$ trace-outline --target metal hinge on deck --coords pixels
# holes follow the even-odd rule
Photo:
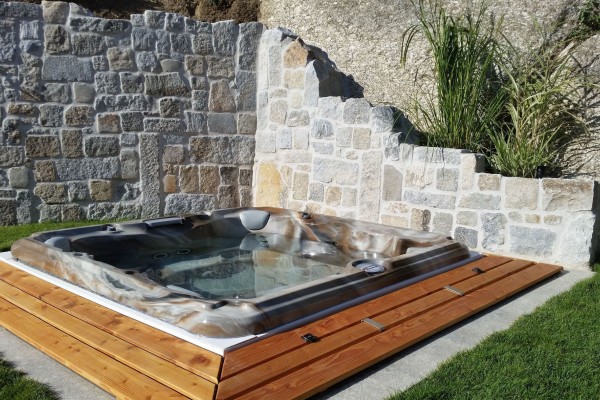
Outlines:
[[[380,331],[384,331],[385,327],[384,325],[372,319],[368,318],[365,318],[360,321],[366,323],[372,326]]]
[[[445,286],[442,288],[460,296],[463,296],[465,293],[459,289],[451,286],[449,285]]]

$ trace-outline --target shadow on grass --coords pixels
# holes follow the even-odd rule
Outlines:
[[[471,350],[461,351],[443,363],[426,378],[422,369],[428,370],[432,360],[420,360],[419,351],[437,341],[443,346],[449,346],[448,353],[457,347],[446,336],[453,331],[459,330],[480,319],[487,320],[485,316],[525,296],[569,272],[565,272],[529,288],[408,348],[362,371],[312,398],[316,400],[322,400],[332,398],[359,382],[391,367],[398,373],[398,380],[408,382],[419,382],[405,391],[392,396],[388,400],[411,399],[490,399],[519,398],[536,399],[559,398],[586,398],[565,396],[553,397],[553,392],[562,393],[569,387],[578,383],[577,376],[568,377],[572,370],[581,370],[583,379],[598,369],[592,365],[594,360],[600,367],[600,359],[595,350],[600,338],[587,341],[586,336],[595,336],[594,324],[600,323],[600,274],[580,282],[567,291],[552,298],[530,314],[523,315],[507,330],[494,333],[486,339],[481,335],[482,342]],[[570,359],[578,356],[564,358],[564,364],[557,365],[563,353],[586,342],[589,347],[578,354],[583,359],[587,359],[583,366]],[[543,394],[529,392],[528,396],[518,396],[522,388],[527,393],[527,385],[539,378],[540,382],[534,390],[547,391],[552,395],[545,398]],[[568,380],[552,381],[557,368],[563,368]],[[416,363],[414,367],[396,363],[403,358],[414,359]],[[590,394],[600,389],[598,383],[588,389]],[[577,330],[579,325],[584,331],[576,335],[571,335],[572,330]],[[511,389],[505,397],[503,384],[507,384]],[[464,334],[474,333],[474,328],[464,330]],[[531,363],[532,354],[540,357]],[[431,357],[430,350],[425,352],[425,358]],[[404,386],[390,383],[389,387],[400,387]],[[531,342],[527,341],[530,333],[534,338]],[[527,373],[519,373],[529,366]],[[583,306],[591,301],[591,307]],[[498,352],[506,358],[498,358]],[[494,324],[493,318],[487,322]],[[578,325],[580,320],[586,321]]]
[[[3,359],[3,356],[0,352],[0,400],[59,400],[60,398],[57,392],[50,387],[26,377],[25,373],[17,370],[13,364]]]

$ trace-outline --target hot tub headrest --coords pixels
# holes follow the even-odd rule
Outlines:
[[[246,209],[242,210],[239,209],[235,210],[222,210],[211,213],[211,226],[216,234],[223,237],[232,237],[241,238],[246,236],[250,231],[254,231],[262,229],[267,225],[270,217],[270,213],[266,211],[253,209]]]
[[[252,210],[248,210],[242,211],[239,215],[241,222],[246,229],[251,230],[260,230],[264,228],[268,222],[270,217],[270,213],[266,211],[262,210]]]

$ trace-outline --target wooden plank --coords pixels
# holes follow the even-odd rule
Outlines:
[[[376,317],[377,321],[383,324],[386,328],[396,326],[410,319],[413,319],[434,309],[445,305],[461,297],[450,291],[441,288],[438,292],[433,293],[429,296],[418,299],[404,306],[389,311]],[[533,262],[521,260],[513,260],[483,274],[475,276],[456,285],[462,290],[465,295],[484,288],[489,285],[506,278],[527,268],[532,266]]]
[[[212,399],[215,391],[215,384],[139,348],[112,335],[94,327],[40,300],[36,299],[20,290],[15,288],[0,280],[0,296],[14,305],[62,331],[72,337],[138,371],[163,384],[189,397],[197,397],[207,399]]]
[[[0,298],[0,312],[2,316],[0,324],[7,329],[66,366],[115,396],[125,399],[185,399],[183,395],[155,381],[75,339],[8,302]]]
[[[443,305],[393,328],[382,332],[365,340],[322,358],[290,373],[257,388],[250,392],[235,396],[236,399],[281,399],[281,393],[285,393],[287,399],[304,398],[311,396],[359,371],[436,333],[500,301],[561,271],[560,267],[544,264],[539,264],[523,270]],[[218,400],[226,398],[221,396],[219,391],[217,395]]]
[[[511,261],[511,258],[498,256],[489,256],[475,261],[464,266],[430,278],[382,297],[367,302],[359,306],[363,313],[357,313],[355,307],[340,312],[296,329],[276,335],[258,342],[227,353],[224,358],[221,379],[226,379],[236,374],[261,364],[281,354],[306,345],[299,337],[309,332],[318,337],[325,337],[360,321],[364,316],[376,316],[389,310],[428,295],[438,290],[445,285],[454,285],[464,280],[478,275],[472,268],[479,268],[483,271],[489,271]]]
[[[222,360],[221,356],[132,319],[56,286],[0,261],[0,278],[11,285],[62,310],[67,313],[115,336],[194,373],[214,383],[218,383]]]
[[[230,380],[224,379],[225,385],[220,388],[226,392],[234,387],[240,389],[247,389],[249,385],[266,380],[291,368],[296,368],[300,366],[293,360],[303,360],[305,364],[324,354],[344,347],[355,341],[364,339],[365,335],[371,335],[376,332],[371,327],[365,329],[366,325],[358,323],[353,325],[348,325],[346,329],[333,335],[320,338],[320,342],[308,345],[297,337],[297,342],[302,342],[303,346],[298,346],[281,353],[278,358],[269,363],[264,363],[238,373]],[[372,318],[387,327],[400,323],[409,318],[413,318],[435,307],[439,306],[456,298],[456,294],[439,288],[438,291],[397,308],[376,316],[365,313],[361,305],[351,309],[358,321],[366,317]],[[470,288],[465,288],[466,293],[483,286],[526,267],[532,263],[518,260],[510,262],[494,269],[492,273],[477,276],[471,279]]]
[[[349,326],[333,335],[322,337],[318,342],[292,348],[267,362],[262,363],[228,378],[224,378],[219,385],[218,394],[219,398],[232,398],[252,388],[266,383],[304,365],[312,363],[319,358],[327,354],[333,353],[378,333],[376,329],[364,323],[358,323]],[[387,329],[419,316],[457,299],[457,295],[440,287],[435,292],[382,314],[374,316],[365,313],[360,305],[352,308],[359,322],[362,318],[369,317],[384,325]],[[477,275],[463,282],[464,293],[468,293],[482,288],[530,266],[531,262],[519,260],[514,260],[500,266],[486,273]]]
[[[244,359],[254,361],[243,367],[233,363],[230,372],[219,385],[217,398],[293,398],[302,398],[312,395],[358,371],[439,331],[559,271],[560,267],[542,264],[529,268],[530,262],[499,257],[486,257],[458,269],[442,274],[380,298],[344,311],[301,328],[275,336],[226,354],[225,365],[229,356],[239,354],[245,357],[234,358],[238,362]],[[55,336],[63,335],[59,340],[66,340],[68,350],[77,347],[67,340],[96,351],[79,340],[95,345],[108,343],[107,352],[131,364],[145,364],[150,355],[107,334],[114,332],[126,336],[138,328],[129,324],[128,318],[97,305],[0,262],[0,279],[9,282],[15,281],[25,288],[20,291],[0,282],[0,296],[14,302],[11,315],[18,314],[17,309],[41,323],[45,322],[26,313],[21,307],[49,321],[59,321],[58,325],[67,327],[66,333],[53,328]],[[152,347],[157,339],[151,327],[132,321],[143,328],[136,340],[145,337],[144,346]],[[100,313],[93,320],[102,325],[86,338],[82,329],[90,312]],[[307,346],[299,337],[305,332],[320,332],[321,341]],[[383,333],[359,321],[368,315],[387,326]],[[181,393],[169,394],[160,391],[145,398],[177,398]],[[54,302],[65,309],[58,310],[30,297],[29,295]],[[450,284],[467,294],[461,297],[440,287]],[[134,391],[120,388],[118,393],[113,393],[119,398],[139,398],[130,396]],[[184,393],[193,398],[205,398],[190,388],[184,388]],[[182,383],[177,377],[163,376],[162,382],[173,380]],[[113,383],[94,372],[102,384]],[[157,377],[156,367],[149,367],[151,371],[143,372]],[[471,270],[476,266],[487,273],[481,275]],[[13,327],[23,319],[20,315],[17,321],[10,321]],[[156,331],[168,340],[172,336]],[[479,304],[482,296],[487,299],[485,304]],[[0,301],[0,311],[7,310]],[[161,384],[144,376],[156,385]],[[527,272],[535,269],[536,275]],[[24,336],[33,334],[25,331]]]

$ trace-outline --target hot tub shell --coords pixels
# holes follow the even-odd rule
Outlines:
[[[291,323],[324,313],[352,300],[419,276],[429,276],[436,271],[469,258],[469,250],[463,245],[442,235],[340,218],[273,208],[257,208],[219,210],[205,214],[93,226],[40,233],[16,242],[11,249],[12,256],[26,264],[189,332],[204,337],[230,338],[261,334]],[[278,262],[276,254],[289,255],[336,267],[334,274],[296,285],[286,285],[271,293],[260,293],[256,296],[201,298],[177,286],[166,285],[149,278],[144,266],[148,258],[159,254],[167,241],[173,249],[192,248],[205,241],[224,241],[254,262],[268,249],[271,260],[259,260],[269,268],[269,262]],[[111,265],[99,259],[109,259],[113,252],[123,259]],[[255,218],[268,213],[266,225],[262,226]],[[183,260],[186,254],[175,255]]]

